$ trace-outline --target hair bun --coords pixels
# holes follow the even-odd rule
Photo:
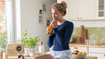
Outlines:
[[[67,6],[66,2],[63,1],[62,0],[60,4],[61,4],[66,10]]]

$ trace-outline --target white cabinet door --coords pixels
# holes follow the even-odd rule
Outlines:
[[[96,15],[97,19],[105,19],[105,0],[96,0]]]
[[[89,47],[89,56],[97,56],[98,58],[99,59],[105,59],[105,48],[97,48]]]
[[[93,18],[93,21],[96,17],[95,18],[96,13],[95,15],[96,12],[95,9],[96,11],[95,6],[96,8],[95,2],[96,4],[96,0],[78,0],[78,14],[79,20],[92,20]]]
[[[104,53],[105,55],[105,48],[99,48],[89,47],[89,52],[92,53],[90,52],[97,53]]]
[[[65,16],[66,19],[71,20],[90,20],[91,18],[91,20],[96,18],[96,10],[95,12],[96,8],[95,10],[96,4],[95,5],[96,1],[97,0],[63,0],[61,1],[65,1],[66,2],[68,7],[67,8],[67,14]],[[57,0],[60,2],[61,0]]]
[[[95,53],[89,53],[89,56],[97,56],[97,59],[105,59],[105,54]]]
[[[65,15],[65,19],[70,20],[77,20],[78,16],[78,0],[65,0],[65,2],[66,2],[68,7],[67,8],[67,14]]]

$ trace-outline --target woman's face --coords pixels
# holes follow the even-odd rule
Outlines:
[[[52,9],[52,16],[54,20],[58,20],[63,17],[63,13],[61,13],[57,10],[59,9],[53,8]]]

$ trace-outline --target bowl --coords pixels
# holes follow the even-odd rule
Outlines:
[[[73,58],[74,59],[84,59],[86,56],[86,54],[80,55],[72,54]]]

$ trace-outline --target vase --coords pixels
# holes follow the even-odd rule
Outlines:
[[[29,48],[25,48],[24,54],[25,56],[29,56]]]
[[[39,51],[39,47],[38,49],[39,46],[37,46],[34,48],[29,48],[30,55],[31,57],[38,56],[40,55]]]
[[[29,53],[31,57],[33,57],[35,52],[35,48],[29,48],[29,52],[31,53]]]

